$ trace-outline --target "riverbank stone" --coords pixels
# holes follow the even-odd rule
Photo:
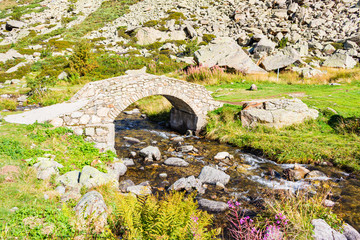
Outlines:
[[[338,232],[333,229],[327,224],[325,220],[321,219],[313,219],[311,222],[311,223],[314,227],[314,233],[313,238],[316,240],[327,240],[331,239],[336,240],[347,240],[347,238],[342,234]]]
[[[199,206],[205,210],[211,212],[222,212],[228,209],[228,204],[224,202],[219,201],[215,201],[206,199],[200,199],[198,202]]]
[[[158,147],[150,146],[147,147],[143,149],[139,152],[140,156],[142,156],[143,157],[145,161],[159,161],[161,158],[161,153]]]
[[[224,172],[222,171],[209,166],[205,166],[201,171],[200,175],[199,176],[199,180],[203,182],[204,183],[212,184],[216,184],[218,182],[223,183],[221,184],[225,185],[229,182],[230,178],[230,176]]]
[[[182,167],[186,167],[190,164],[189,163],[182,159],[180,158],[173,157],[166,159],[164,162],[165,165],[172,166]]]

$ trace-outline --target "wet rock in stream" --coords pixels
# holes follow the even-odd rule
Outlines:
[[[161,158],[161,153],[158,147],[150,146],[147,147],[143,149],[139,152],[140,156],[144,157],[144,160],[147,161],[154,161],[152,160],[159,161]]]
[[[203,209],[210,212],[221,212],[225,211],[229,208],[227,203],[225,203],[220,201],[216,201],[205,199],[200,199],[198,202],[199,206]]]
[[[196,189],[199,194],[203,194],[205,193],[205,189],[203,186],[201,181],[193,176],[192,176],[185,178],[181,178],[175,182],[174,183],[174,184],[170,186],[169,190],[174,190],[176,191],[185,190],[189,192],[190,192],[194,189]]]
[[[182,159],[180,158],[173,157],[166,159],[164,162],[164,164],[170,166],[186,167],[190,164],[189,163]]]
[[[199,176],[200,181],[210,184],[215,184],[218,182],[223,183],[221,184],[226,185],[229,181],[231,176],[222,171],[209,166],[205,166],[201,171],[200,175]]]

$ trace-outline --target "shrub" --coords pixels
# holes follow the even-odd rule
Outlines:
[[[343,134],[348,133],[353,133],[359,135],[360,135],[360,118],[356,117],[353,117],[345,118],[339,115],[332,115],[329,121],[329,125],[336,131],[339,133]]]
[[[220,76],[224,74],[224,70],[217,66],[212,67],[214,68],[210,68],[203,66],[191,66],[186,70],[184,72],[186,75],[186,80],[190,82],[213,84],[217,83],[220,78]]]
[[[281,49],[285,48],[287,44],[288,40],[288,38],[287,37],[283,37],[278,43],[277,47]]]
[[[5,109],[7,110],[14,111],[16,110],[17,102],[15,100],[9,99],[0,99],[0,110],[4,110]]]
[[[50,86],[54,86],[56,82],[56,78],[55,77],[51,77],[45,76],[44,77],[28,78],[27,79],[27,85],[30,89],[30,90],[29,94],[32,95],[36,96],[40,96],[42,95],[49,90],[48,87]]]
[[[81,41],[75,46],[73,55],[70,56],[69,60],[69,64],[72,71],[76,72],[81,76],[83,76],[94,69],[98,66],[97,62],[95,61],[93,53],[91,53],[91,45],[85,41]]]
[[[184,198],[184,193],[175,192],[165,195],[163,201],[154,196],[143,197],[125,196],[118,194],[115,196],[107,196],[113,205],[113,213],[110,217],[109,221],[113,232],[118,235],[122,235],[126,239],[146,239],[150,240],[154,239],[212,239],[216,235],[216,231],[206,229],[211,225],[212,218],[210,214],[197,209],[197,204],[194,200],[194,193]]]
[[[186,45],[184,53],[184,55],[189,56],[193,56],[193,55],[199,48],[198,44],[197,43],[197,39],[196,39],[192,41],[189,41]]]
[[[204,34],[203,37],[203,41],[207,43],[211,42],[215,37],[216,39],[216,36],[212,34]]]

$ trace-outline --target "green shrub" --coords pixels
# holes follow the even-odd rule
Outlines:
[[[187,56],[193,56],[194,53],[200,48],[197,43],[197,39],[194,40],[190,41],[189,41],[186,46],[185,49],[184,54]]]
[[[53,86],[55,85],[57,80],[56,79],[55,77],[51,77],[43,76],[44,77],[28,78],[27,79],[27,85],[30,89],[29,95],[42,96],[45,92],[49,90],[48,87]]]
[[[69,61],[70,67],[72,71],[77,73],[81,76],[83,76],[97,67],[98,65],[94,57],[94,55],[91,51],[91,45],[85,41],[81,41],[75,46],[73,55],[70,56]]]
[[[158,25],[159,22],[156,20],[151,20],[143,24],[144,27],[156,27],[154,26]]]
[[[212,34],[204,34],[203,37],[203,41],[205,41],[207,43],[211,42],[212,40],[216,38],[216,36]]]
[[[8,99],[0,99],[0,110],[4,110],[4,109],[12,111],[15,111],[16,109],[17,104],[16,100]]]
[[[113,212],[109,220],[112,231],[117,235],[121,235],[126,239],[146,239],[150,240],[161,239],[177,239],[181,240],[194,239],[214,239],[216,232],[215,230],[209,231],[208,228],[211,224],[212,219],[211,215],[198,209],[197,204],[194,200],[194,193],[184,198],[184,193],[175,192],[165,195],[163,201],[154,196],[144,197],[124,196],[118,194],[114,196],[107,196],[112,203]]]
[[[288,38],[287,37],[283,37],[278,43],[277,47],[281,49],[285,48],[288,42]]]

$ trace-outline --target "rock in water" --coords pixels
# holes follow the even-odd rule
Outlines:
[[[223,202],[210,200],[206,199],[200,199],[198,202],[201,208],[202,208],[208,211],[213,212],[222,212],[228,209],[228,204]]]
[[[210,184],[215,184],[218,182],[223,183],[221,184],[225,185],[229,182],[230,178],[230,176],[224,172],[220,170],[213,168],[214,167],[205,166],[201,171],[199,178],[202,182]]]
[[[314,227],[314,234],[313,236],[315,240],[331,240],[329,239],[336,240],[346,240],[347,238],[342,234],[338,232],[333,229],[322,219],[313,219],[311,222],[311,223]]]
[[[84,224],[89,220],[94,223],[94,226],[97,231],[98,232],[102,230],[107,223],[107,207],[102,196],[99,192],[95,191],[92,191],[85,194],[74,208],[74,210],[79,217],[83,224]],[[89,217],[92,219],[87,219]]]
[[[185,167],[189,165],[189,163],[182,159],[180,158],[173,157],[166,159],[164,163],[165,165],[172,166]]]
[[[230,68],[241,72],[248,73],[267,73],[265,71],[255,64],[239,45],[232,39],[228,37],[224,37],[222,38],[217,38],[210,42],[208,45],[204,46],[199,50],[195,52],[195,60],[198,64],[203,66],[210,67],[217,66]]]
[[[148,146],[140,151],[140,156],[144,157],[144,160],[147,161],[153,161],[153,160],[157,161],[161,159],[161,155],[160,151],[158,147],[150,146]]]

